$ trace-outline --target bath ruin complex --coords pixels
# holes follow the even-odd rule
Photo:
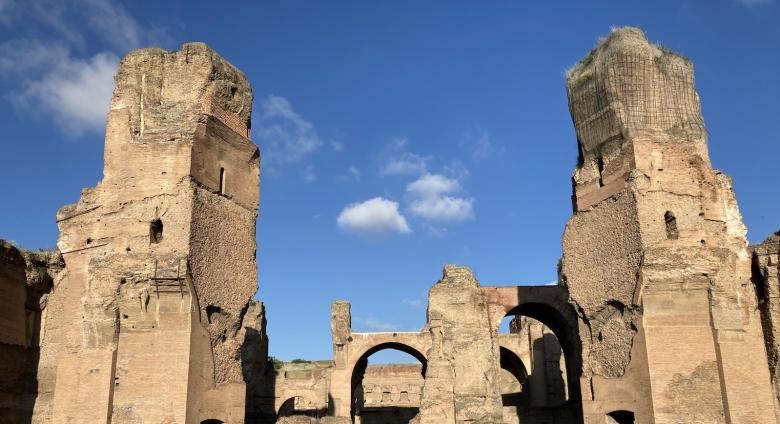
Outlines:
[[[35,252],[0,243],[0,423],[156,423],[417,423],[628,424],[729,423],[762,424],[778,422],[780,391],[780,287],[778,262],[780,235],[773,235],[760,245],[750,247],[729,177],[712,168],[691,61],[651,42],[635,27],[614,30],[566,74],[566,85],[579,155],[572,177],[572,214],[563,233],[558,285],[520,286],[482,286],[470,268],[448,264],[429,292],[426,324],[417,332],[358,333],[352,330],[349,302],[337,300],[331,306],[332,359],[282,362],[269,358],[264,305],[253,298],[258,289],[255,228],[259,210],[260,150],[250,139],[252,92],[245,75],[202,43],[185,44],[176,52],[145,48],[130,53],[121,61],[107,119],[103,179],[93,188],[83,189],[79,202],[59,209],[57,251]],[[369,356],[384,349],[400,350],[419,360],[418,364],[368,365]],[[509,333],[498,331],[505,317],[512,317]]]

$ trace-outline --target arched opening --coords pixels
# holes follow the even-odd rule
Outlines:
[[[528,380],[528,373],[525,365],[520,357],[509,348],[500,345],[500,370],[499,382],[504,408],[504,420],[507,422],[519,422],[520,407],[529,403],[527,386]]]
[[[666,211],[664,215],[665,226],[666,230],[667,239],[674,240],[678,239],[679,236],[678,231],[677,223],[675,215],[670,211]]]
[[[519,414],[531,407],[557,407],[563,405],[567,399],[566,380],[566,366],[561,344],[551,329],[538,320],[520,315],[506,316],[499,329],[501,380],[501,391],[504,408],[510,408],[504,414]],[[507,417],[510,422],[515,421]]]
[[[421,391],[428,362],[423,354],[410,346],[398,343],[384,343],[367,350],[356,363],[352,372],[352,392],[351,412],[353,417],[359,417],[361,424],[405,424],[412,420],[419,412]],[[391,356],[384,355],[388,350],[404,353]],[[391,357],[393,363],[386,363]],[[385,360],[374,361],[377,357]]]
[[[224,422],[220,420],[216,419],[207,419],[202,421],[201,420],[201,424],[224,424]]]
[[[556,409],[556,416],[566,417],[574,423],[581,414],[579,378],[581,373],[581,349],[577,335],[577,326],[576,317],[573,313],[569,316],[549,305],[541,303],[525,303],[515,307],[507,313],[499,329],[499,342],[503,348],[501,358],[501,365],[503,370],[510,366],[511,356],[517,356],[518,360],[526,367],[525,381],[519,382],[520,393],[514,392],[519,386],[510,384],[502,384],[502,397],[505,409],[505,422],[522,422],[533,421],[533,417],[538,411]],[[521,380],[514,375],[516,382]]]
[[[157,218],[150,222],[150,243],[155,244],[161,242],[163,237],[163,223],[161,219]]]
[[[635,419],[633,411],[621,410],[611,412],[606,415],[606,424],[635,424]]]
[[[282,403],[277,413],[277,418],[296,416],[303,416],[319,418],[319,417],[323,416],[325,411],[318,409],[314,403],[302,396],[293,396]]]
[[[219,193],[224,195],[226,191],[226,186],[225,188],[226,180],[225,170],[222,166],[219,171]]]

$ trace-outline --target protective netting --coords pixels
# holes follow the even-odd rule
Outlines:
[[[680,57],[658,58],[625,54],[620,54],[603,61],[596,61],[570,77],[568,88],[569,105],[577,135],[584,151],[589,151],[608,139],[620,135],[623,130],[667,130],[673,128],[704,130],[698,97],[695,91],[693,71]]]

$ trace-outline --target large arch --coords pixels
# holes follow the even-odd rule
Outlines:
[[[427,359],[420,349],[414,347],[409,344],[393,341],[385,341],[364,348],[359,354],[351,369],[350,408],[350,414],[353,418],[357,408],[362,400],[362,393],[358,390],[362,385],[364,375],[368,365],[368,358],[378,352],[385,350],[395,350],[406,353],[418,360],[421,365],[421,372],[424,379],[427,366]]]
[[[581,344],[578,335],[576,318],[572,319],[564,316],[556,309],[548,305],[540,303],[521,303],[507,312],[505,316],[524,316],[535,319],[545,325],[554,333],[562,348],[566,367],[567,381],[567,392],[570,400],[579,403],[580,399],[581,355]]]
[[[576,416],[581,417],[581,395],[580,380],[582,373],[582,348],[579,332],[577,313],[568,301],[568,294],[564,286],[512,286],[496,287],[482,287],[483,293],[490,307],[493,330],[498,334],[498,328],[502,320],[508,316],[524,316],[537,320],[549,328],[559,341],[563,352],[566,369],[566,381],[568,397],[567,403],[573,411]]]

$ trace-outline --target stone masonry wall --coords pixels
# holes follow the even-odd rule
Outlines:
[[[41,324],[41,310],[45,307],[48,295],[51,289],[53,278],[62,268],[62,257],[56,252],[32,252],[17,248],[4,240],[0,240],[0,423],[8,423],[29,422],[37,391],[37,366],[39,354],[39,339]]]
[[[148,421],[178,423],[215,419],[233,423],[243,422],[245,410],[245,377],[242,371],[242,353],[247,342],[245,325],[257,325],[256,318],[246,319],[257,287],[255,221],[258,212],[259,156],[256,146],[247,139],[251,109],[252,92],[243,74],[201,43],[191,43],[174,52],[146,48],[129,53],[120,64],[107,123],[104,178],[95,188],[84,190],[78,203],[61,208],[57,216],[60,232],[58,246],[66,261],[66,270],[58,276],[45,315],[58,317],[47,322],[44,332],[39,370],[39,394],[35,409],[34,422],[127,422]]]
[[[744,228],[728,177],[711,168],[690,60],[649,42],[637,28],[621,28],[614,31],[566,75],[569,101],[581,155],[574,173],[574,214],[564,232],[562,274],[580,316],[580,332],[583,348],[583,391],[585,422],[601,422],[607,414],[619,410],[633,411],[637,422],[672,423],[683,415],[695,422],[774,422],[775,416],[766,367],[757,365],[764,360],[744,362],[745,351],[756,358],[765,358],[759,315],[750,278],[750,262]]]
[[[447,265],[444,270],[443,278],[431,288],[429,293],[428,324],[433,346],[427,355],[428,361],[426,379],[422,394],[420,423],[463,422],[498,423],[502,421],[502,404],[499,384],[498,347],[493,336],[486,303],[473,274],[468,268]]]
[[[780,231],[769,237],[760,244],[751,247],[752,253],[752,275],[753,283],[756,287],[758,303],[760,310],[768,359],[768,364],[776,398],[780,401]]]

